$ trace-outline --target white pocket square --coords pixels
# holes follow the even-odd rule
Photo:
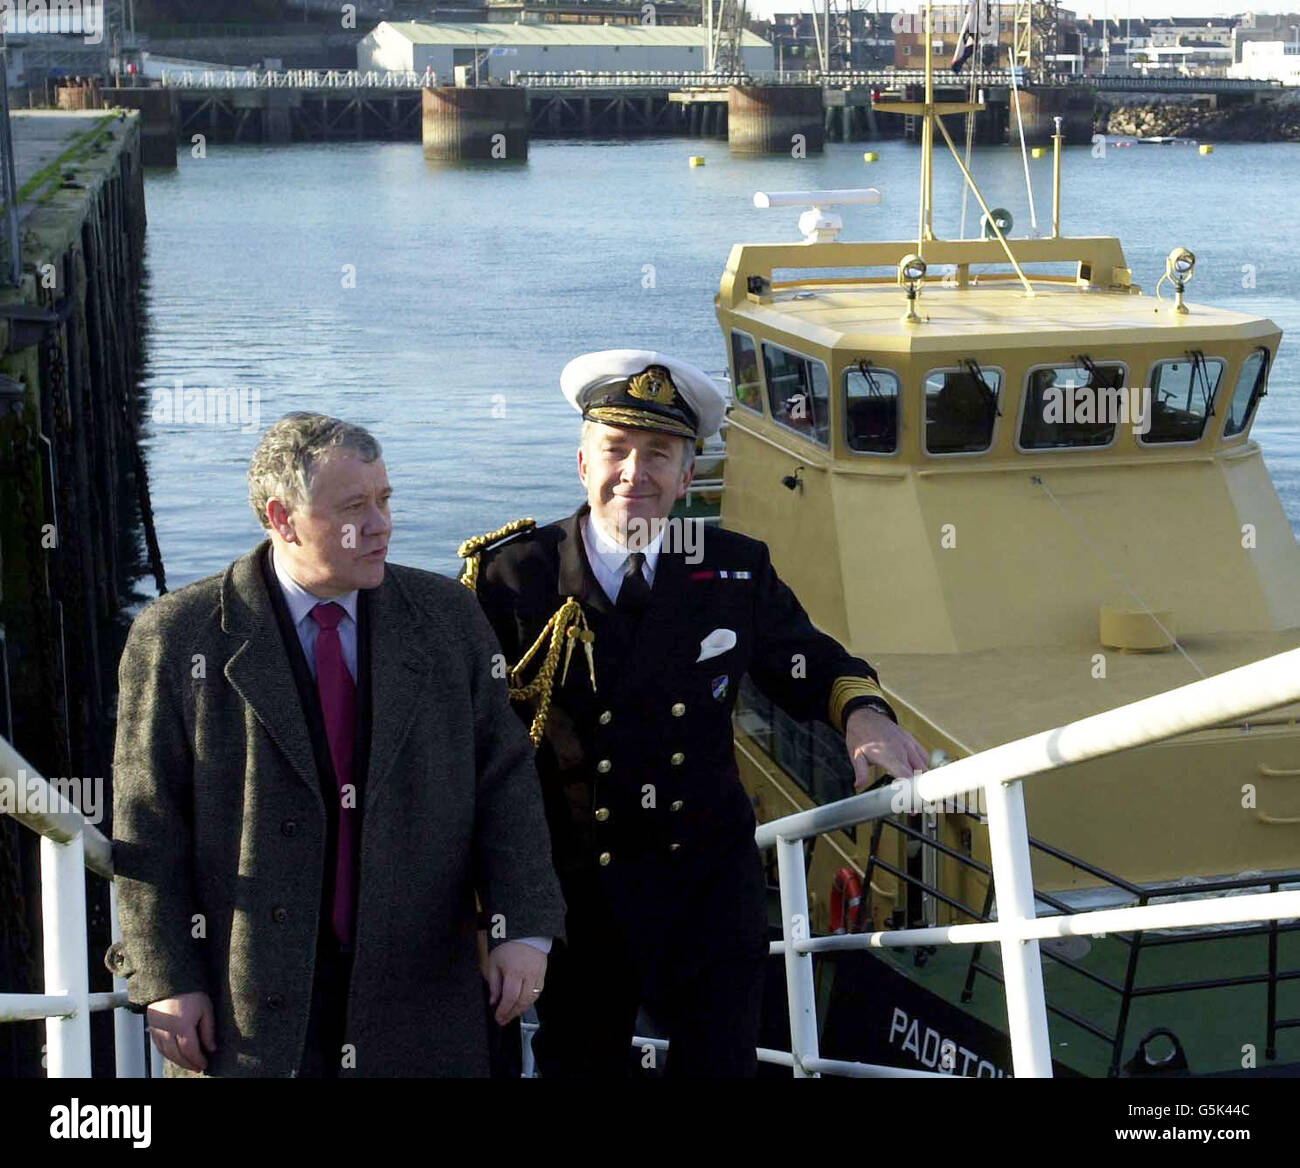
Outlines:
[[[700,653],[696,660],[702,662],[726,652],[734,647],[737,642],[737,637],[734,631],[726,628],[719,628],[708,634],[701,642]]]

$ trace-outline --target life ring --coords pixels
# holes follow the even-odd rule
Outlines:
[[[838,934],[859,932],[866,907],[860,878],[851,867],[843,867],[836,872],[833,882],[830,899],[830,926],[832,933]]]

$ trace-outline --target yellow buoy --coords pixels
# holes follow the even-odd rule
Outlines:
[[[689,160],[690,167],[697,167],[705,165],[706,160],[704,156],[691,156]]]
[[[1031,149],[1031,156],[1036,159],[1044,157],[1046,152],[1045,148],[1041,147],[1035,147]]]
[[[878,152],[865,152],[863,156],[865,162],[870,163],[877,161],[879,157]]]
[[[1198,147],[1200,155],[1208,155],[1214,152],[1214,144],[1202,144]]]

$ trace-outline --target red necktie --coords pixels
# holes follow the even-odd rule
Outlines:
[[[339,793],[338,838],[332,920],[335,935],[343,947],[350,944],[352,933],[357,815],[355,789],[351,790],[345,804],[343,787],[352,785],[356,715],[355,684],[344,660],[338,626],[346,611],[338,604],[327,602],[316,605],[310,614],[319,627],[315,648],[316,677],[322,713]]]

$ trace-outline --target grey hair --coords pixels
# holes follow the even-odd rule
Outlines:
[[[299,411],[282,416],[263,434],[252,456],[248,472],[249,502],[263,527],[270,529],[265,510],[271,497],[287,501],[290,510],[306,508],[310,500],[315,472],[323,456],[336,449],[348,449],[369,464],[382,454],[380,443],[364,428],[324,414]]]
[[[682,470],[690,470],[694,465],[696,457],[696,441],[683,436],[682,440],[684,447]],[[584,419],[581,431],[580,444],[585,446],[592,429],[603,424],[598,422]]]

